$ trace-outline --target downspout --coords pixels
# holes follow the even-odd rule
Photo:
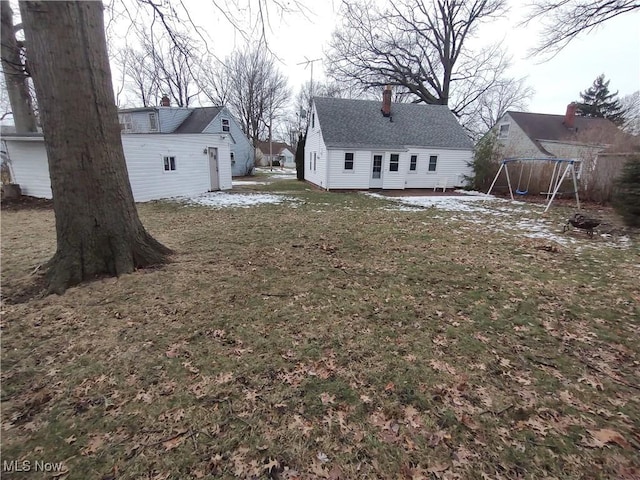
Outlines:
[[[329,191],[329,154],[323,139],[322,135],[320,135],[320,136],[326,157],[325,162],[325,179],[326,191]]]

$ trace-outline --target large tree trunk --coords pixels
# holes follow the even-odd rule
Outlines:
[[[37,124],[33,109],[32,99],[29,92],[28,79],[20,54],[20,49],[16,40],[13,22],[13,13],[8,0],[2,0],[0,5],[1,29],[0,27],[1,47],[0,54],[2,61],[2,67],[15,126],[18,133],[37,132]]]
[[[118,275],[131,272],[135,269],[164,262],[170,250],[155,240],[146,232],[139,219],[133,197],[124,157],[107,53],[102,1],[21,2],[20,6],[28,49],[30,68],[35,86],[47,150],[56,222],[57,250],[49,265],[48,275],[50,292],[60,293],[70,286],[101,275]]]

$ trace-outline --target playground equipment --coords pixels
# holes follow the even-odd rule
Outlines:
[[[556,197],[563,181],[571,174],[573,182],[574,193],[578,210],[580,207],[580,203],[576,173],[575,168],[576,160],[572,159],[550,158],[507,158],[502,161],[499,169],[487,193],[491,193],[501,173],[504,169],[511,200],[515,200],[514,193],[509,172],[509,165],[520,164],[520,171],[516,188],[515,193],[519,195],[527,195],[534,169],[535,163],[554,163],[553,172],[549,184],[548,192],[540,192],[546,196],[547,201],[544,212],[547,212],[553,201]],[[526,163],[529,167],[528,179],[523,189],[521,187]]]

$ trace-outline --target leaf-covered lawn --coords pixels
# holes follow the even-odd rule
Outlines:
[[[534,209],[502,202],[483,203],[480,210],[465,212],[428,208],[406,211],[393,202],[356,193],[326,193],[300,188],[300,183],[284,180],[254,190],[286,191],[298,201],[244,208],[217,209],[160,202],[139,205],[141,216],[152,234],[177,251],[170,265],[71,289],[66,294],[14,303],[39,274],[33,270],[53,253],[56,244],[52,210],[11,210],[2,214],[2,461],[63,462],[61,472],[2,473],[5,478],[134,479],[234,478],[310,479],[403,478],[411,479],[636,478],[640,475],[640,251],[637,238],[588,237],[582,232],[562,233],[561,222],[572,210],[557,208],[543,221]]]

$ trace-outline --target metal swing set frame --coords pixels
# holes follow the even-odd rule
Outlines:
[[[524,163],[533,162],[553,162],[554,166],[553,173],[550,180],[548,191],[540,194],[546,194],[547,198],[547,202],[543,213],[547,212],[558,193],[562,183],[570,173],[572,177],[577,208],[580,209],[580,203],[575,165],[578,161],[574,159],[550,158],[505,158],[501,163],[500,167],[487,193],[491,193],[502,171],[504,170],[510,195],[512,201],[515,201],[511,180],[509,173],[509,164],[521,163],[524,170]],[[528,184],[526,190],[520,190],[520,180],[522,177],[522,169],[521,172],[516,193],[520,195],[528,194]],[[533,166],[532,164],[529,174],[529,181],[530,183]]]

